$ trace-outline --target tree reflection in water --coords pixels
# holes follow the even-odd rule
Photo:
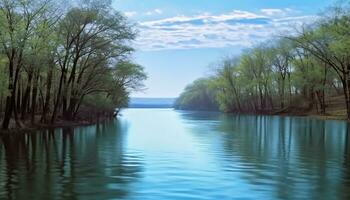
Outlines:
[[[222,143],[211,147],[211,152],[226,152],[222,155],[216,156],[225,171],[233,176],[238,173],[243,180],[249,181],[249,185],[253,185],[256,191],[263,191],[279,199],[295,199],[308,197],[312,199],[331,199],[335,198],[349,199],[350,181],[350,150],[349,127],[346,122],[332,121],[325,121],[307,118],[295,117],[261,116],[239,115],[228,115],[217,113],[182,112],[181,116],[187,120],[200,121],[207,124],[206,132],[215,132],[211,139]],[[191,127],[194,136],[206,140],[207,136],[201,125]]]
[[[34,134],[19,134],[3,135],[0,141],[0,199],[143,199],[147,197],[154,199],[198,199],[203,196],[213,200],[215,196],[224,200],[239,197],[253,199],[350,199],[350,129],[346,122],[332,121],[323,121],[309,118],[266,116],[232,115],[202,112],[178,112],[170,110],[157,110],[142,109],[125,111],[126,120],[108,122],[94,126],[72,129],[59,129],[52,131],[44,131]]]
[[[37,133],[22,133],[5,135],[1,136],[0,149],[0,199],[50,199],[54,198],[61,199],[100,199],[121,198],[127,196],[129,192],[129,185],[133,183],[139,176],[139,174],[142,170],[142,158],[135,154],[129,155],[125,150],[123,143],[126,125],[116,121],[112,123],[109,122],[90,127],[76,128],[78,129],[66,128],[55,130],[42,131]]]

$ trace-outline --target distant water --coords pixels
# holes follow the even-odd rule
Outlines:
[[[305,118],[288,117],[228,115],[206,112],[182,112],[169,109],[129,109],[122,111],[122,118],[95,126],[39,132],[35,134],[16,134],[0,137],[0,199],[92,199],[138,199],[142,200],[175,199],[338,199],[350,199],[350,139],[347,123],[335,121],[323,121]]]
[[[176,100],[176,98],[131,98],[129,104],[129,108],[173,108]]]

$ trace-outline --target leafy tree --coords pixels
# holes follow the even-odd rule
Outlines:
[[[176,101],[175,104],[175,108],[179,109],[192,110],[218,110],[218,106],[215,101],[215,95],[214,90],[212,90],[210,86],[211,84],[211,80],[209,79],[198,79],[192,84],[186,87],[185,91],[184,91]]]
[[[209,78],[211,85],[206,87],[214,90],[210,93],[215,95],[215,100],[221,110],[225,112],[279,113],[284,112],[306,112],[311,111],[316,107],[317,113],[326,114],[327,108],[327,100],[340,95],[344,96],[347,116],[350,120],[350,36],[349,32],[350,26],[350,9],[349,4],[338,5],[326,12],[322,19],[309,26],[304,26],[300,34],[277,39],[260,44],[243,52],[239,57],[223,59],[218,63],[215,75]],[[199,84],[195,82],[187,88],[178,101],[178,108],[184,107],[189,102],[196,102],[199,95],[191,95],[205,92],[205,87],[193,87]]]
[[[345,6],[343,7],[337,7],[333,9],[327,17],[323,19],[314,27],[303,29],[299,36],[289,38],[292,40],[301,48],[308,52],[325,64],[327,67],[331,67],[336,73],[341,81],[344,94],[348,120],[350,117],[350,82],[349,84],[350,76],[350,53],[349,48],[350,40],[350,36],[348,31],[350,27],[349,21],[350,19],[349,8]]]
[[[216,75],[212,84],[217,90],[216,99],[220,107],[220,109],[226,112],[231,112],[235,111],[240,112],[242,111],[241,87],[243,86],[241,84],[243,80],[240,79],[239,64],[239,60],[236,58],[228,58],[223,60],[216,71]]]
[[[18,128],[30,124],[41,123],[54,123],[58,120],[75,120],[81,109],[89,110],[91,116],[101,114],[97,108],[103,108],[105,115],[111,115],[115,107],[126,106],[130,92],[144,88],[142,83],[147,77],[143,68],[129,60],[134,48],[130,48],[130,43],[135,37],[135,31],[125,17],[111,7],[111,1],[84,0],[64,3],[47,0],[26,1],[18,0],[0,0],[0,52],[4,53],[0,55],[0,118],[2,118],[2,129],[8,129],[13,119]],[[94,98],[99,101],[92,102]],[[3,107],[3,102],[7,103]]]

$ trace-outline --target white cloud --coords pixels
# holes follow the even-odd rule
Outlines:
[[[295,26],[300,25],[305,22],[309,22],[315,19],[315,16],[294,16],[292,10],[288,9],[264,9],[256,13],[246,11],[236,10],[231,12],[218,15],[213,15],[209,13],[205,13],[193,16],[187,16],[183,15],[157,20],[139,22],[140,36],[136,42],[136,48],[143,50],[181,49],[220,47],[248,47],[254,44],[267,40],[274,36],[289,32],[293,30]]]
[[[163,13],[164,12],[160,9],[154,9],[154,10],[146,12],[145,14],[150,16],[151,15],[158,15]]]
[[[277,15],[285,13],[285,11],[281,9],[261,9],[261,11],[263,14],[271,16],[272,15]]]
[[[128,11],[123,13],[125,14],[124,15],[127,17],[132,17],[138,14],[136,13],[138,12],[132,11]]]
[[[189,22],[197,20],[202,20],[205,22],[211,22],[209,21],[216,22],[238,19],[251,19],[264,17],[264,16],[244,11],[236,10],[226,14],[218,15],[212,15],[209,13],[204,13],[200,15],[193,16],[189,16],[181,15],[169,18],[162,19],[160,20],[148,21],[141,23],[144,25],[159,25],[167,23],[174,23]]]
[[[269,8],[267,9],[262,9],[260,10],[262,14],[269,16],[286,16],[290,15],[295,12],[297,11],[294,10],[289,8],[279,9],[273,9]]]

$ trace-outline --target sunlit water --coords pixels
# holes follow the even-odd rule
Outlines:
[[[0,199],[143,199],[157,200],[162,199],[341,199],[350,199],[350,138],[347,123],[334,121],[323,121],[305,118],[268,116],[248,116],[226,115],[218,113],[173,111],[169,109],[129,109],[124,111],[119,119],[94,126],[71,129],[60,129],[29,134],[14,134],[10,136],[3,136],[0,141]]]

